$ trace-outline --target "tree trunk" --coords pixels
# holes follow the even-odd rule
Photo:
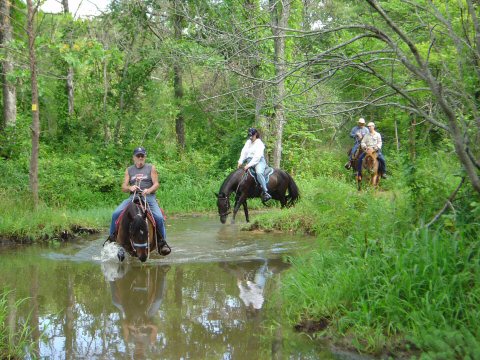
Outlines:
[[[74,111],[74,71],[73,67],[69,65],[68,67],[66,83],[66,88],[68,99],[68,112],[69,116],[73,115]],[[69,14],[69,7],[68,0],[62,0],[64,14]],[[72,30],[69,30],[70,32],[68,36],[68,41],[70,47],[72,43]]]
[[[27,22],[27,30],[29,49],[29,57],[31,77],[32,109],[32,146],[30,166],[30,186],[33,197],[35,209],[38,205],[38,168],[39,146],[40,122],[39,113],[38,94],[37,75],[35,51],[34,45],[35,41],[34,26],[33,26],[36,9],[33,8],[32,0],[27,0],[28,19]]]
[[[183,114],[182,105],[184,90],[183,92],[182,73],[182,68],[179,62],[177,62],[173,65],[174,77],[174,93],[177,109],[178,110],[176,116],[175,123],[177,142],[178,147],[182,152],[185,148],[185,124]],[[179,8],[178,0],[173,0],[173,15],[174,33],[174,37],[177,42],[180,42],[182,38],[182,16],[180,15]],[[179,57],[174,57],[177,59]]]
[[[285,60],[285,28],[287,27],[290,10],[290,2],[286,0],[270,0],[271,23],[271,27],[274,38],[274,49],[275,53],[274,57],[276,81],[276,94],[273,105],[274,111],[275,135],[275,142],[273,154],[273,166],[279,169],[281,161],[283,132],[285,121],[284,109],[285,85],[285,73],[286,69]]]
[[[16,90],[15,85],[9,78],[9,74],[13,72],[13,61],[9,49],[9,44],[12,40],[12,28],[10,18],[10,0],[1,0],[0,10],[1,16],[1,27],[0,31],[1,37],[1,46],[4,50],[4,59],[2,62],[3,103],[3,116],[4,122],[0,126],[14,126],[16,123]]]

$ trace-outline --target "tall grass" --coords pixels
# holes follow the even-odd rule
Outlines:
[[[8,317],[12,307],[19,307],[23,300],[20,300],[13,304],[9,304],[9,298],[12,292],[4,291],[0,294],[0,359],[23,359],[29,351],[31,342],[30,340],[31,331],[27,323],[19,327],[17,323],[13,331],[8,325]]]
[[[362,351],[379,354],[388,351],[392,352],[420,349],[422,358],[478,358],[480,343],[478,320],[480,316],[478,305],[480,301],[480,246],[476,240],[480,234],[478,224],[450,227],[446,230],[416,230],[418,221],[409,205],[410,194],[406,192],[377,192],[370,190],[358,193],[351,185],[339,180],[320,178],[315,181],[300,183],[304,197],[296,207],[288,210],[268,213],[257,219],[255,226],[304,231],[317,235],[318,248],[309,254],[291,259],[292,267],[282,280],[281,299],[288,320],[294,325],[306,320],[321,320],[330,324],[324,332],[340,342],[347,342]]]

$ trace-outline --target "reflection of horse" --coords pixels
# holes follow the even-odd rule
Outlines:
[[[369,174],[370,178],[370,182],[375,188],[379,183],[380,178],[378,170],[379,166],[379,162],[377,158],[378,154],[372,150],[368,150],[363,159],[362,168]],[[362,174],[359,170],[359,163],[357,166],[357,186],[358,190],[361,190]]]
[[[267,279],[289,266],[280,259],[273,259],[269,260],[265,259],[263,260],[255,260],[242,262],[222,263],[220,265],[223,269],[232,274],[236,277],[238,290],[239,290],[239,297],[245,306],[248,312],[257,311],[262,308],[265,298],[265,288]]]
[[[155,320],[163,300],[166,288],[166,277],[169,267],[161,266],[135,268],[129,270],[120,278],[110,282],[113,304],[119,309],[123,336],[126,344],[131,343],[134,345],[134,350],[133,359],[144,358],[147,352],[155,349],[155,345],[157,341],[158,329]],[[111,265],[124,266],[118,263]]]
[[[157,248],[154,227],[151,219],[147,215],[146,207],[141,203],[133,202],[129,203],[120,217],[117,231],[116,242],[122,247],[117,254],[120,261],[124,260],[125,256],[124,249],[132,256],[138,257],[141,262],[145,262],[149,255],[149,253]]]
[[[217,205],[221,223],[225,223],[227,217],[230,212],[230,195],[235,192],[235,202],[233,212],[232,224],[234,223],[236,214],[241,206],[243,205],[246,221],[249,222],[249,217],[248,213],[247,200],[249,198],[261,197],[261,188],[256,184],[256,180],[250,171],[246,172],[242,169],[237,169],[228,175],[221,187],[217,196]],[[280,169],[275,169],[270,177],[267,185],[269,193],[273,199],[280,201],[282,208],[292,206],[299,200],[299,191],[297,186],[292,177],[286,172]]]

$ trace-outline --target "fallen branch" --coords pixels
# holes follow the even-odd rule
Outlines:
[[[449,196],[441,210],[436,214],[430,222],[424,226],[428,228],[438,220],[446,210],[449,206],[454,212],[454,209],[452,203],[452,202],[456,196],[456,195],[465,181],[465,177],[462,177],[462,178],[459,184],[452,194]]]

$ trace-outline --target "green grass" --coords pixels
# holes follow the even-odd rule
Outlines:
[[[0,359],[22,359],[29,351],[31,344],[30,337],[31,331],[26,321],[23,326],[17,324],[15,328],[13,329],[8,326],[9,319],[8,318],[9,314],[13,309],[11,308],[19,307],[24,300],[20,300],[13,303],[11,301],[11,297],[14,293],[4,290],[0,295]]]
[[[327,320],[329,324],[324,335],[368,353],[409,352],[431,359],[478,358],[480,342],[478,322],[480,315],[480,264],[479,225],[474,223],[464,227],[459,223],[447,230],[415,230],[421,223],[410,209],[409,192],[373,191],[357,192],[352,185],[340,180],[320,178],[314,181],[302,183],[303,199],[295,208],[263,214],[253,226],[311,233],[317,236],[318,249],[301,257],[291,258],[292,267],[282,280],[281,303],[290,324],[298,324],[306,320]],[[412,351],[420,348],[419,353]]]

